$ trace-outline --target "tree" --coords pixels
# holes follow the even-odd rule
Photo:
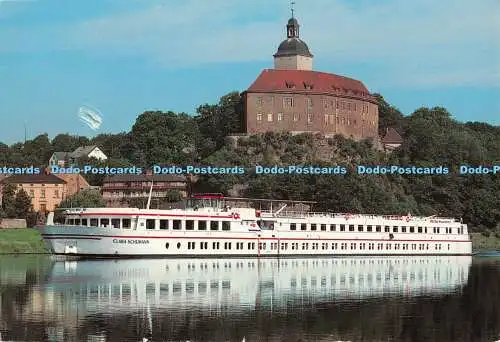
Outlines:
[[[88,138],[80,136],[73,136],[66,133],[64,134],[59,134],[51,141],[53,152],[72,152],[77,148],[82,146],[90,144]]]
[[[26,218],[28,214],[29,213],[33,211],[31,198],[29,196],[23,189],[21,189],[16,193],[14,201],[15,214],[17,218],[22,218],[26,219]]]
[[[379,122],[379,135],[383,136],[385,133],[387,128],[395,128],[401,135],[403,128],[403,115],[398,109],[386,102],[382,95],[378,94],[374,94],[374,97],[378,100]]]
[[[8,218],[15,218],[16,216],[16,212],[15,199],[17,187],[15,184],[4,184],[2,192],[3,192],[2,197],[2,207],[4,215]]]
[[[190,153],[185,150],[194,145],[194,138],[196,134],[196,127],[193,121],[188,115],[183,113],[179,114],[171,112],[164,113],[159,111],[153,112],[146,112],[140,115],[137,119],[130,134],[130,138],[134,146],[134,153],[129,159],[138,166],[148,167],[155,164],[174,163],[185,163],[190,161]]]
[[[3,188],[2,202],[2,206],[0,214],[0,217],[27,219],[26,218],[29,212],[32,212],[32,206],[31,199],[27,193],[23,189],[19,189],[15,184],[5,184]]]
[[[204,104],[197,109],[198,116],[195,118],[200,135],[197,141],[197,146],[201,153],[203,158],[216,151],[224,145],[226,137],[232,133],[239,133],[243,132],[243,97],[237,92],[232,92],[221,97],[217,105]]]
[[[73,195],[65,199],[59,204],[58,208],[94,208],[105,207],[105,202],[98,190],[90,189],[84,189]]]

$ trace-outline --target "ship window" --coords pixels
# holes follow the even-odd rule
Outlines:
[[[401,232],[406,233],[407,229],[406,230],[406,226],[401,226]]]
[[[230,222],[228,221],[222,221],[222,230],[227,231],[231,230],[230,229]]]
[[[370,232],[372,232],[372,226],[370,225],[367,226],[367,231]]]
[[[211,221],[210,224],[210,230],[218,230],[219,222],[217,221]]]
[[[103,227],[108,227],[109,225],[109,219],[107,218],[104,218],[100,219],[100,226]]]
[[[207,221],[198,221],[198,230],[207,230]]]
[[[414,233],[415,231],[415,227],[411,226],[409,228],[410,233]]]
[[[182,226],[182,224],[181,220],[173,220],[173,229],[176,230],[180,230]]]
[[[385,226],[384,231],[386,232],[390,232],[390,227],[389,226]]]
[[[95,227],[99,226],[98,225],[98,219],[96,218],[91,218],[90,221],[90,226]]]
[[[192,220],[186,220],[186,230],[194,230],[194,221]]]
[[[330,231],[336,231],[336,225],[335,224],[331,224],[330,227]]]
[[[122,228],[127,229],[129,229],[131,226],[131,220],[129,219],[122,219]]]
[[[363,230],[363,225],[358,225],[358,230],[359,232],[363,232],[364,228]]]
[[[352,231],[350,232],[354,231],[354,225],[349,225],[349,231]]]
[[[378,225],[376,227],[376,232],[381,232],[381,227],[382,226]]]
[[[425,233],[429,232],[428,231],[426,226],[424,229],[425,229]]]
[[[111,226],[114,228],[120,228],[120,219],[111,219]]]
[[[290,226],[290,230],[296,230],[296,224],[295,223],[291,223]]]
[[[340,231],[345,231],[345,226],[346,225],[342,224],[340,226]]]
[[[155,229],[155,220],[153,219],[147,219],[146,222],[146,229],[153,230],[151,229]]]
[[[304,223],[302,223],[301,226],[301,230],[306,230],[307,229],[307,225]]]
[[[317,225],[315,224],[311,224],[311,231],[316,231],[317,229]]]
[[[169,229],[168,228],[168,220],[166,220],[162,219],[161,221],[160,219],[160,224],[159,228],[163,230]]]
[[[89,224],[87,222],[89,221],[86,219],[81,219],[81,224],[82,226],[86,226]]]
[[[326,224],[321,224],[321,231],[326,231]]]
[[[422,227],[418,227],[417,230],[418,228],[418,233],[422,233]]]
[[[398,226],[393,226],[393,232],[398,232]]]

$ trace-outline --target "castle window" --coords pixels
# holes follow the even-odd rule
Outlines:
[[[258,107],[262,107],[263,103],[263,98],[261,97],[257,97],[256,100],[256,106]]]
[[[357,105],[358,104],[354,103],[353,104],[354,111],[358,110],[357,109]]]
[[[291,97],[285,97],[283,101],[284,101],[284,107],[287,108],[292,108],[293,106],[293,98]]]
[[[325,114],[324,117],[324,121],[325,125],[328,125],[328,121],[330,121],[328,119],[329,115]]]
[[[267,101],[270,107],[274,107],[274,98],[273,96],[269,96],[267,99]]]
[[[257,121],[262,121],[262,113],[257,113]]]
[[[351,108],[351,103],[347,103],[347,108],[350,112]]]
[[[340,105],[338,100],[336,100],[336,109],[339,109]]]
[[[298,113],[294,113],[293,116],[293,121],[298,121],[299,119],[299,114]]]
[[[308,123],[312,123],[312,114],[310,113],[308,113],[307,119]]]
[[[312,99],[311,98],[307,98],[306,101],[307,107],[308,109],[312,109],[313,105]]]
[[[272,122],[273,120],[273,114],[271,113],[270,112],[267,116],[267,120],[268,122]]]
[[[329,106],[328,101],[329,100],[324,99],[326,100],[323,100],[324,109],[328,109]]]
[[[278,113],[277,116],[277,120],[279,121],[283,121],[283,113]]]

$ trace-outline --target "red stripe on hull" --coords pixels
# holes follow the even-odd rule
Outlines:
[[[110,238],[133,239],[187,239],[224,240],[257,240],[280,241],[339,241],[362,242],[385,242],[432,243],[444,243],[449,242],[469,243],[472,241],[464,240],[408,240],[386,239],[350,239],[342,238],[344,239],[336,238],[337,239],[329,238],[294,238],[260,237],[206,237],[194,236],[190,237],[186,236],[141,236],[133,235],[129,236],[115,235],[94,235],[90,236],[84,235],[47,234],[46,234],[42,234],[43,238],[59,239],[67,238],[72,239],[91,239]]]

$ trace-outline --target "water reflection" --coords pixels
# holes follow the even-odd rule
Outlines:
[[[67,303],[85,303],[88,313],[122,311],[147,304],[154,308],[171,308],[219,310],[231,310],[235,307],[253,310],[262,306],[280,310],[288,305],[290,301],[350,301],[370,297],[389,295],[414,296],[421,294],[437,294],[455,291],[466,283],[472,257],[428,257],[424,258],[383,258],[280,260],[237,259],[227,260],[158,260],[80,261],[57,263],[54,267],[49,287],[44,292],[63,296]]]
[[[435,325],[446,320],[452,312],[442,311],[439,318],[433,310],[448,304],[459,313],[459,300],[465,298],[472,257],[364,258],[308,259],[303,260],[287,259],[213,259],[78,261],[52,263],[43,277],[34,277],[31,284],[21,284],[13,298],[4,296],[1,308],[4,335],[15,340],[23,340],[23,331],[29,326],[31,335],[38,334],[36,340],[50,339],[60,341],[138,341],[151,330],[155,341],[207,340],[224,341],[277,341],[388,340],[421,341],[474,340],[470,338],[449,339],[447,327],[437,334]],[[13,295],[15,284],[6,285]],[[451,325],[461,325],[453,319]],[[426,326],[416,326],[417,322]]]

